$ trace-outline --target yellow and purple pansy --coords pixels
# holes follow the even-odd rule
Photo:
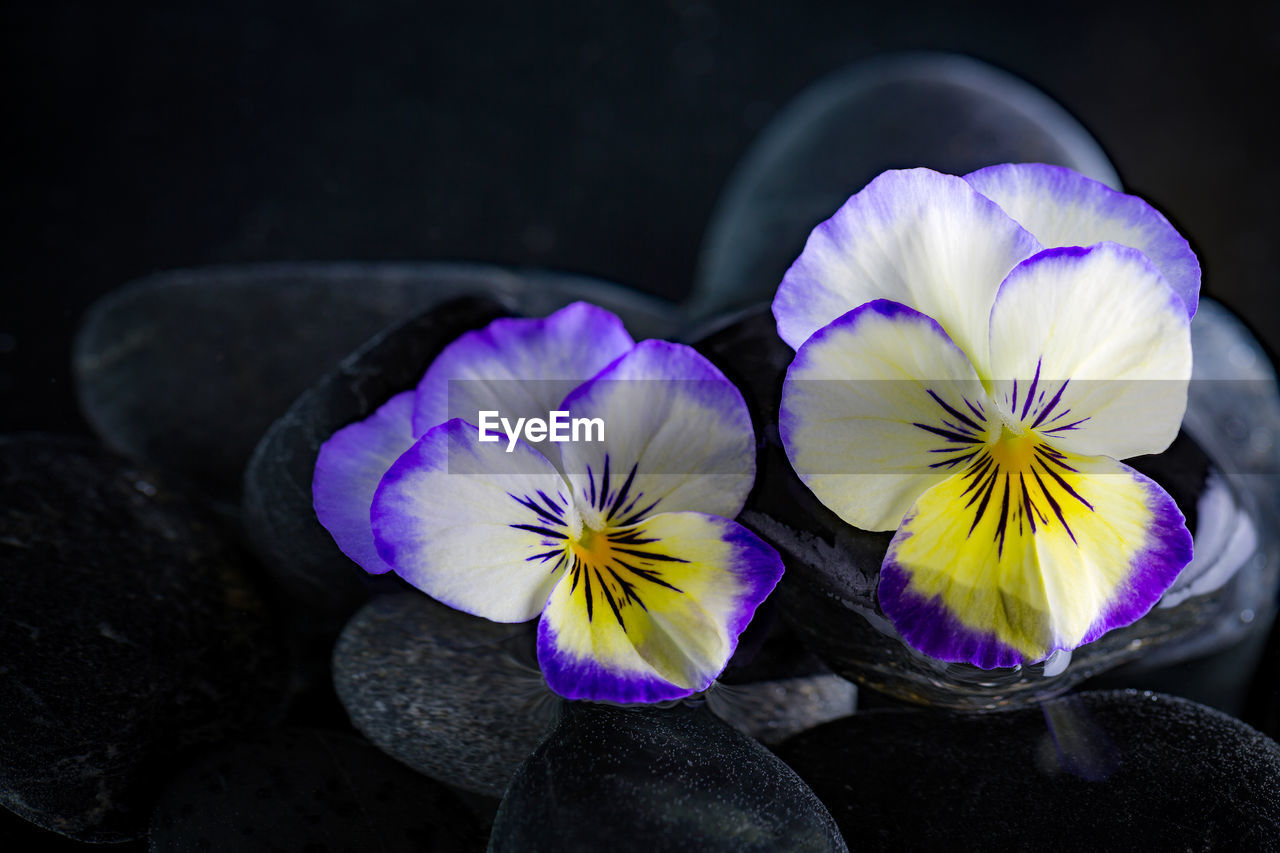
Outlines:
[[[1192,557],[1191,538],[1180,510],[1160,486],[1117,460],[1165,450],[1180,429],[1191,371],[1190,319],[1197,308],[1200,268],[1186,240],[1150,205],[1061,167],[1008,163],[958,178],[923,169],[884,172],[814,230],[772,304],[780,336],[797,352],[783,384],[780,434],[792,466],[817,497],[849,524],[871,530],[896,530],[882,565],[877,597],[884,613],[910,645],[935,658],[993,669],[1031,663],[1086,643],[1147,613]]]
[[[336,433],[320,449],[312,484],[316,515],[345,553],[372,574],[392,571],[444,604],[498,622],[521,622],[538,617],[537,656],[549,688],[568,698],[632,703],[675,699],[707,688],[726,665],[741,633],[783,572],[777,552],[735,522],[755,477],[755,439],[750,417],[740,392],[709,362],[689,347],[655,340],[634,343],[616,316],[590,304],[575,303],[543,319],[503,319],[457,338],[435,359],[416,389],[392,398],[369,417]],[[481,441],[478,424],[484,411],[500,412],[510,423],[559,411],[603,423],[603,440],[552,442],[505,435],[501,441]]]

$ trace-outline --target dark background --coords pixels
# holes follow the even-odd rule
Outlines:
[[[1280,343],[1276,313],[1280,172],[1273,130],[1280,76],[1280,4],[1199,4],[1186,8],[1130,3],[1021,4],[975,10],[974,4],[743,2],[494,4],[231,2],[213,5],[52,1],[7,5],[3,19],[6,136],[11,140],[0,312],[0,429],[82,429],[69,384],[68,347],[78,319],[93,299],[131,279],[171,267],[267,260],[348,259],[466,259],[557,268],[596,275],[674,299],[688,292],[704,227],[723,184],[757,132],[796,92],[826,73],[880,52],[920,48],[961,51],[1013,71],[1066,105],[1101,141],[1130,190],[1148,197],[1180,226],[1201,255],[1207,292],[1242,313],[1274,351]]]

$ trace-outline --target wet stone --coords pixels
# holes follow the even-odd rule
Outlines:
[[[830,673],[757,682],[734,684],[716,683],[706,694],[707,705],[715,715],[740,731],[766,744],[774,744],[820,724],[852,714],[857,709],[858,690],[855,684]]]
[[[824,722],[853,713],[857,707],[858,693],[854,684],[831,673],[821,660],[804,646],[798,634],[780,617],[776,597],[771,596],[758,609],[728,665],[705,694],[707,705],[713,713],[740,731],[769,745]]]
[[[357,738],[318,730],[282,729],[212,751],[171,781],[153,816],[150,834],[152,853],[185,853],[199,851],[244,851],[248,853],[307,851],[435,851],[449,853],[481,849],[484,836],[464,804],[443,785],[412,772]]]
[[[856,850],[948,849],[1017,850],[1042,849],[1127,850],[1275,850],[1280,844],[1280,745],[1233,718],[1185,700],[1134,691],[1085,692],[1045,703],[1043,707],[994,714],[958,715],[937,711],[889,711],[861,714],[818,727],[785,742],[776,751],[821,797]]]
[[[534,656],[534,623],[510,624],[496,623],[449,608],[418,592],[379,596],[362,608],[343,630],[333,654],[333,684],[355,727],[381,749],[418,771],[471,792],[500,798],[515,772],[554,723],[559,699],[546,688]]]
[[[771,298],[788,267],[799,255],[811,230],[878,174],[887,169],[923,166],[958,176],[982,167],[1003,162],[1040,162],[1067,166],[1116,187],[1118,179],[1100,148],[1079,123],[1044,94],[1022,80],[972,59],[955,55],[913,54],[870,61],[837,73],[811,86],[779,113],[748,152],[722,194],[702,248],[693,309],[704,314]]]
[[[555,729],[516,774],[498,812],[490,840],[492,853],[552,851],[650,851],[654,850],[747,851],[843,851],[847,849],[825,808],[793,772],[760,745],[713,717],[706,708],[682,704],[667,708],[622,708],[586,703],[567,703]]]
[[[41,827],[85,841],[116,842],[138,835],[175,753],[273,720],[282,712],[284,668],[274,627],[249,573],[250,557],[232,546],[204,514],[152,476],[88,444],[54,437],[23,436],[0,439],[0,568],[7,590],[0,607],[0,804]]]
[[[485,296],[520,314],[541,315],[582,297],[618,311],[637,334],[649,334],[668,320],[669,304],[612,285],[573,276],[466,264],[416,264],[302,263],[182,270],[161,274],[129,284],[99,301],[87,314],[74,346],[73,371],[79,403],[88,421],[111,448],[190,479],[216,499],[231,505],[238,501],[243,468],[260,436],[294,399],[370,336],[444,301],[463,296]]]

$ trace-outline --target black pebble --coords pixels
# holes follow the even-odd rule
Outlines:
[[[217,749],[171,780],[155,812],[150,835],[152,853],[217,853],[226,851],[298,853],[385,851],[389,853],[448,853],[480,849],[484,836],[466,806],[444,786],[407,769],[358,738],[315,730],[282,729]]]
[[[627,709],[587,703],[566,703],[558,726],[518,771],[499,809],[489,844],[492,853],[521,853],[589,851],[843,851],[847,849],[825,808],[793,772],[757,743],[711,716],[705,707]]]
[[[239,501],[242,470],[260,436],[294,399],[368,338],[431,307],[461,296],[485,296],[516,312],[538,317],[579,298],[591,299],[623,315],[635,335],[652,335],[669,323],[671,305],[615,286],[566,274],[516,271],[478,264],[420,263],[284,263],[171,271],[131,283],[100,300],[88,312],[74,344],[73,373],[80,406],[90,424],[111,448],[187,478],[226,506]]]
[[[354,616],[337,641],[333,657],[334,686],[354,725],[381,749],[422,773],[479,794],[500,798],[514,773],[554,722],[559,699],[545,685],[534,654],[534,623],[510,624],[496,623],[449,608],[418,592],[376,597]]]
[[[51,437],[24,436],[0,439],[0,569],[6,590],[0,610],[0,804],[42,827],[86,841],[113,842],[134,838],[145,824],[152,798],[177,750],[214,741],[280,715],[283,699],[284,667],[274,627],[247,570],[249,557],[228,543],[212,521],[154,477],[87,444]]]
[[[956,715],[937,711],[889,711],[860,714],[815,728],[782,744],[777,751],[823,799],[855,850],[1225,850],[1280,851],[1280,745],[1231,717],[1185,700],[1137,691],[1084,692],[1045,703],[1043,707],[991,714]]]

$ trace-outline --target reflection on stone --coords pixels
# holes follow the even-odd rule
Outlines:
[[[855,713],[857,701],[857,686],[833,673],[749,683],[731,684],[715,683],[706,695],[707,705],[714,714],[740,731],[766,744],[774,744],[819,724]]]

